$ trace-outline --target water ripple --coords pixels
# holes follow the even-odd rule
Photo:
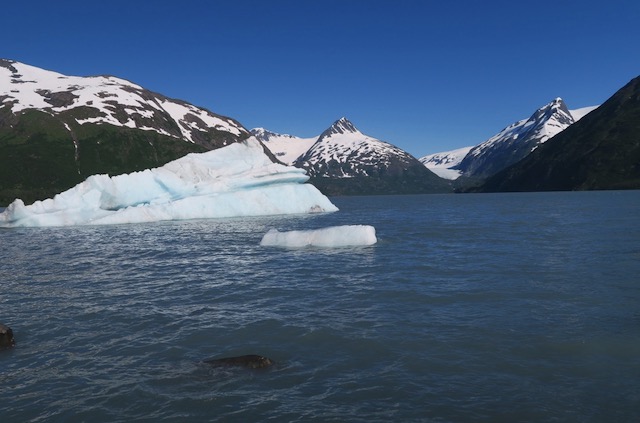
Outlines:
[[[633,369],[640,368],[639,261],[635,259],[640,231],[637,193],[555,193],[522,195],[372,197],[335,199],[342,212],[325,215],[179,222],[105,227],[22,229],[0,232],[0,272],[3,276],[0,319],[14,328],[18,343],[14,350],[0,352],[0,394],[3,399],[3,422],[78,421],[319,421],[632,421],[640,419],[640,393]],[[293,230],[344,224],[371,224],[377,228],[379,243],[365,248],[284,250],[259,247],[260,238],[268,229]],[[203,359],[255,353],[271,357],[277,365],[262,371],[207,366]]]

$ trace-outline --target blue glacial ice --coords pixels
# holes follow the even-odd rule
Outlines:
[[[375,227],[367,225],[343,225],[311,230],[302,230],[281,232],[275,229],[269,230],[262,238],[260,245],[265,246],[272,246],[288,248],[315,247],[337,247],[360,246],[374,245],[377,241]]]
[[[272,162],[264,153],[262,145],[255,139],[251,138],[243,142],[232,144],[223,148],[200,154],[190,154],[160,167],[118,176],[94,175],[74,187],[51,198],[28,205],[18,198],[0,215],[0,227],[28,227],[119,224],[172,220],[287,214],[337,211],[337,207],[313,185],[304,183],[309,179],[304,170]]]

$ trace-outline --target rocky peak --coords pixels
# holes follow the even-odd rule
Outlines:
[[[571,113],[562,99],[558,97],[554,100],[536,111],[529,120],[535,122],[546,122],[553,117],[562,125],[570,125],[575,122],[571,114]]]
[[[331,126],[320,135],[320,139],[327,137],[338,134],[360,133],[360,132],[347,118],[343,117],[338,120],[334,122]]]
[[[257,127],[259,128],[254,128],[249,131],[255,138],[262,142],[268,142],[274,139],[280,138],[293,139],[298,138],[288,134],[281,134],[273,132],[261,127]]]
[[[258,139],[259,141],[263,142],[267,142],[270,138],[279,135],[275,133],[270,131],[264,128],[260,127],[258,128],[254,128],[250,130],[251,135]]]

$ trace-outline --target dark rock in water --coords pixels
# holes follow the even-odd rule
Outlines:
[[[3,349],[13,347],[15,344],[15,340],[13,336],[13,332],[12,329],[5,325],[0,323],[0,349]]]
[[[226,366],[231,366],[244,367],[253,369],[264,368],[268,367],[274,364],[273,360],[263,356],[257,355],[244,355],[242,356],[228,357],[222,358],[205,360],[204,362],[213,366],[219,367]]]

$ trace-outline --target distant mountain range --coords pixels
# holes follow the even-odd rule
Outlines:
[[[0,59],[0,206],[20,197],[27,203],[52,196],[73,186],[92,174],[105,173],[113,175],[157,167],[191,152],[202,152],[224,146],[253,136],[262,142],[266,153],[275,161],[304,168],[311,177],[310,182],[329,195],[430,193],[460,191],[640,188],[638,145],[640,137],[639,79],[632,81],[601,106],[570,111],[560,97],[534,112],[530,117],[511,124],[491,138],[474,146],[423,157],[419,160],[396,146],[362,133],[346,118],[339,119],[317,137],[305,138],[275,133],[261,127],[249,131],[237,121],[202,108],[152,92],[131,82],[112,76],[80,77],[68,76],[9,60]]]
[[[430,171],[409,153],[391,144],[363,134],[348,119],[343,117],[335,122],[318,137],[304,139],[295,136],[275,134],[262,128],[252,129],[251,133],[263,142],[279,158],[289,164],[305,169],[311,177],[310,181],[328,195],[429,193],[440,192],[450,192],[452,188],[449,182],[440,178]]]

